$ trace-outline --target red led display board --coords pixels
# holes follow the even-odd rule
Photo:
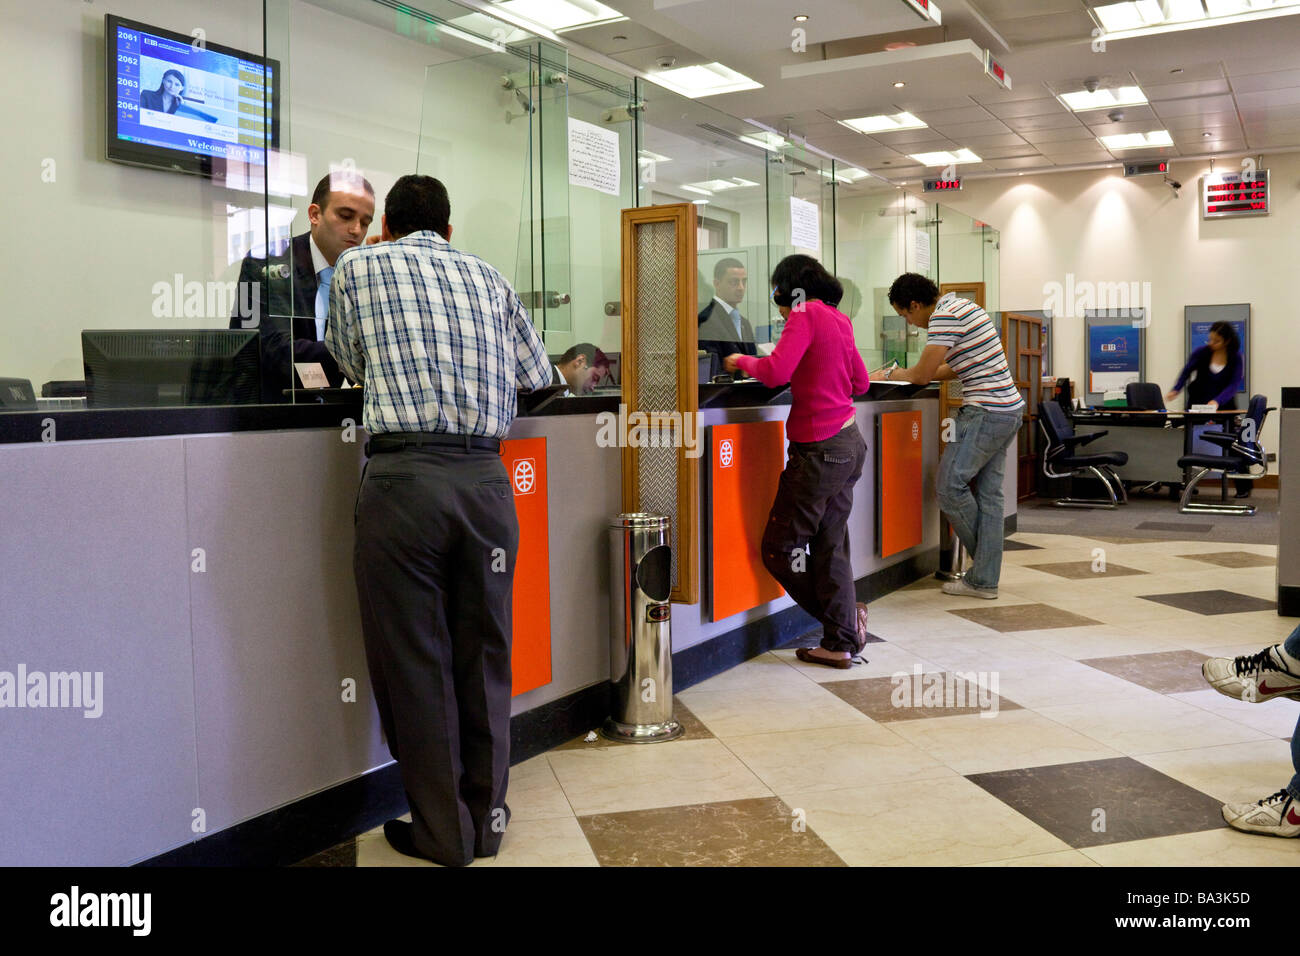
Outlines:
[[[940,178],[923,180],[923,192],[948,191],[962,190],[962,179],[954,177],[950,179],[944,179]]]
[[[1270,211],[1268,170],[1257,170],[1253,172],[1210,174],[1202,178],[1202,216],[1206,219],[1267,215]]]

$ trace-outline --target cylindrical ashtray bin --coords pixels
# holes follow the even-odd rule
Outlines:
[[[672,717],[671,604],[671,549],[669,543],[669,518],[659,515],[636,513],[619,515],[610,526],[611,582],[611,640],[610,647],[613,714],[601,729],[608,739],[639,743],[645,743],[676,739],[684,730]]]

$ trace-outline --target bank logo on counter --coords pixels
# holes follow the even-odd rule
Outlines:
[[[726,468],[732,466],[734,459],[734,450],[731,440],[725,440],[720,443],[719,450],[719,458],[722,467]]]
[[[911,437],[914,442],[919,438],[919,430],[920,426],[918,421],[913,421],[911,427]]]
[[[523,495],[532,495],[536,491],[537,477],[534,459],[519,459],[514,465],[512,479],[516,494]]]

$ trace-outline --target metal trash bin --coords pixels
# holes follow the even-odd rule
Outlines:
[[[634,513],[619,515],[610,526],[611,582],[611,678],[613,685],[613,715],[605,722],[601,732],[607,738],[623,742],[644,743],[672,740],[682,735],[684,729],[672,717],[673,700],[670,621],[671,553],[669,542],[669,518],[660,515]]]
[[[964,577],[966,556],[965,548],[950,521],[941,513],[941,538],[942,544],[939,555],[939,568],[934,577],[944,581],[953,581]]]

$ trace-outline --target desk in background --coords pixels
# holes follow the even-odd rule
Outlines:
[[[1072,415],[1076,434],[1083,435],[1105,430],[1108,434],[1087,448],[1088,453],[1107,451],[1125,452],[1129,457],[1128,464],[1113,469],[1124,482],[1135,484],[1165,483],[1181,486],[1188,478],[1176,462],[1181,456],[1194,453],[1195,430],[1192,426],[1217,422],[1226,423],[1243,414],[1240,410],[1206,412],[1101,410],[1097,412]],[[1164,416],[1173,427],[1155,427],[1141,422],[1154,416]]]

